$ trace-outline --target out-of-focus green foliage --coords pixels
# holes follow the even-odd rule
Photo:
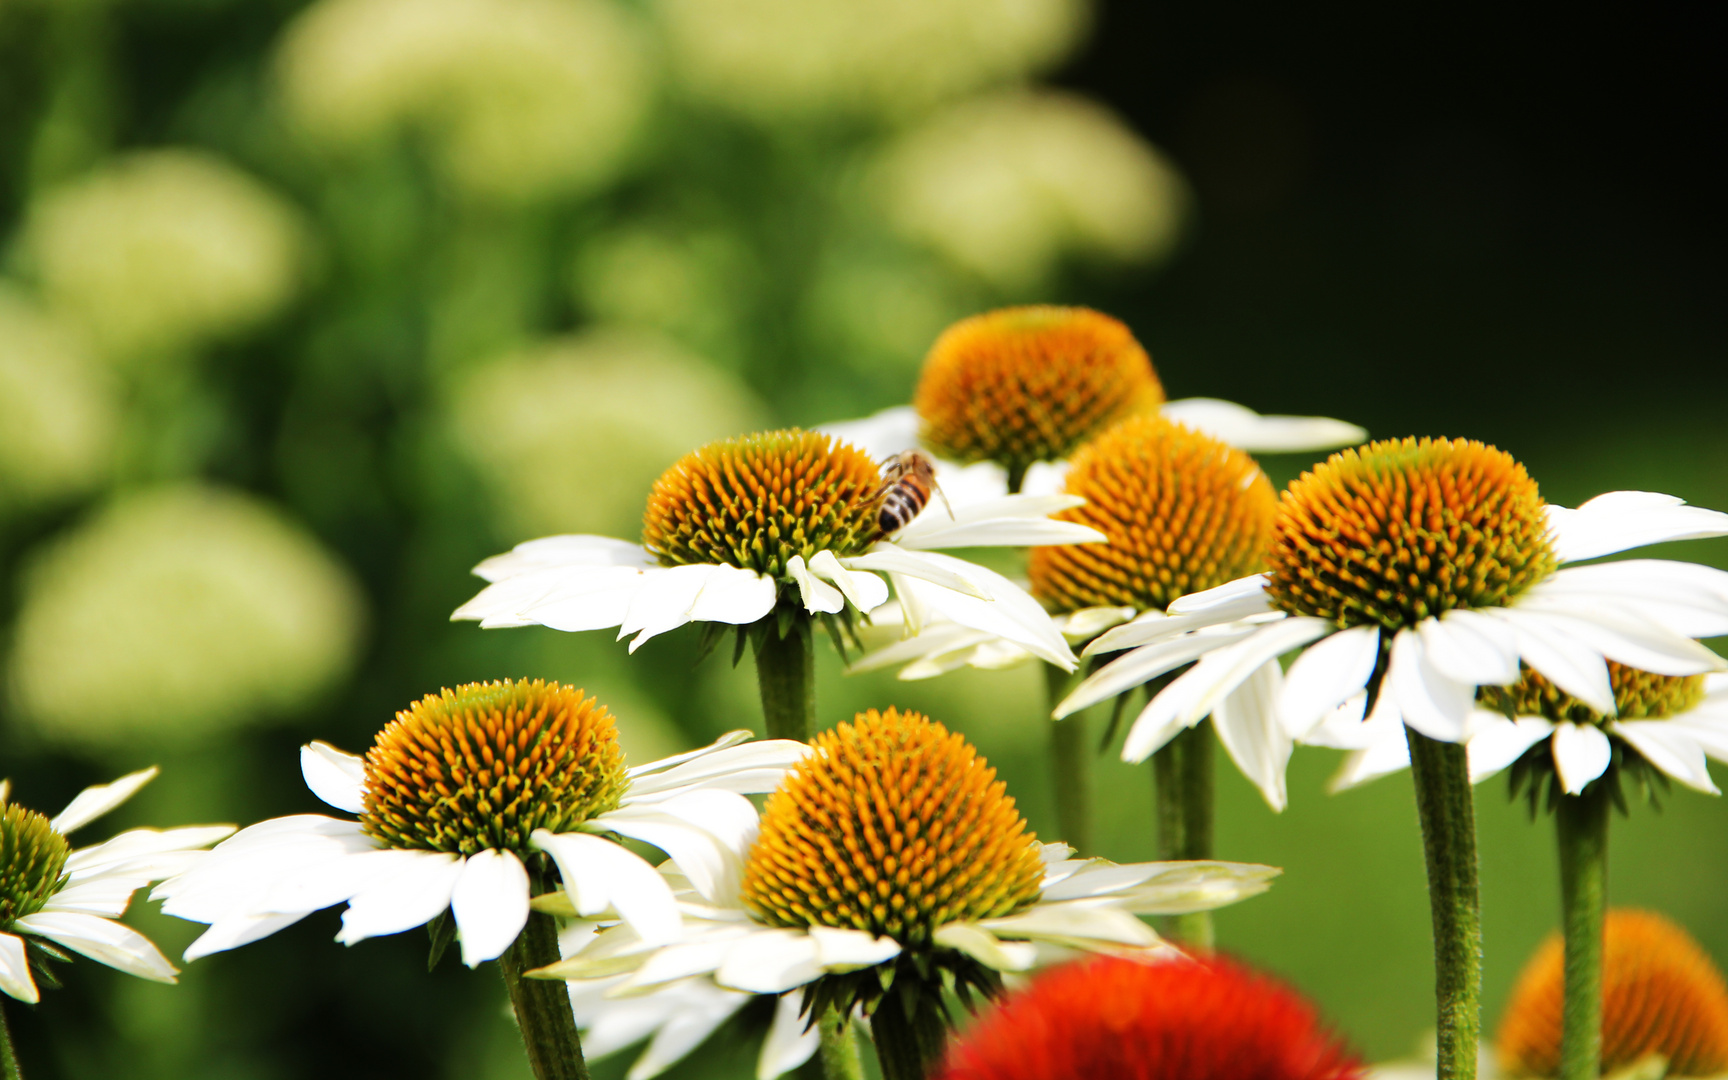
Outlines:
[[[614,708],[629,757],[645,761],[760,721],[751,670],[697,659],[694,632],[659,638],[632,658],[606,635],[449,625],[479,558],[557,530],[633,535],[651,479],[699,442],[769,424],[813,424],[905,401],[927,344],[952,319],[1004,301],[1094,298],[1112,282],[1171,258],[1187,233],[1191,198],[1178,170],[1102,103],[1036,84],[1084,40],[1091,12],[1076,0],[0,0],[0,643],[5,655],[0,767],[23,802],[54,809],[82,784],[157,761],[165,773],[115,824],[236,820],[323,809],[299,781],[295,746],[315,737],[359,751],[400,706],[439,686],[510,675],[583,684]],[[518,1079],[526,1074],[494,978],[448,965],[427,976],[420,934],[338,947],[329,912],[254,946],[198,962],[170,989],[80,964],[39,1009],[9,1012],[33,1077],[242,1080],[403,1076]],[[1219,853],[1287,867],[1272,893],[1220,916],[1221,942],[1297,980],[1376,1057],[1402,1053],[1430,1021],[1426,905],[1407,779],[1398,776],[1334,800],[1321,793],[1329,755],[1303,750],[1291,770],[1292,809],[1279,818],[1223,769]],[[822,720],[889,703],[924,709],[978,741],[1045,838],[1053,838],[1040,678],[1031,668],[900,685],[887,675],[846,679],[831,656],[819,670]],[[1615,901],[1657,903],[1728,949],[1711,904],[1728,880],[1719,806],[1682,792],[1664,818],[1640,811],[1616,836]],[[1562,502],[1615,486],[1654,487],[1728,507],[1722,474],[1683,449],[1721,438],[1672,425],[1631,447],[1556,423],[1517,429],[1517,452]],[[1549,837],[1485,789],[1482,806],[1489,1016],[1556,909]],[[1129,860],[1152,852],[1147,770],[1099,761],[1103,854]],[[1161,363],[1178,393],[1235,393],[1277,364],[1327,372],[1332,356],[1241,357],[1188,344],[1187,352],[1242,361],[1227,372]],[[753,1013],[674,1076],[745,1076]],[[140,906],[132,920],[176,953],[197,931]],[[1282,481],[1300,462],[1268,464]]]

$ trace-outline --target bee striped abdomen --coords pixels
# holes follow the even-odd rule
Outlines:
[[[903,480],[889,488],[883,496],[878,515],[878,526],[883,535],[890,535],[904,528],[912,522],[929,502],[929,492]]]

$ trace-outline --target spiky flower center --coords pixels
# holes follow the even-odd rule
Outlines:
[[[717,441],[690,453],[665,472],[652,488],[644,518],[643,545],[665,565],[726,564],[785,579],[787,562],[796,554],[807,560],[826,548],[841,557],[862,553],[877,536],[875,495],[881,480],[878,464],[861,450],[823,434],[792,429]]]
[[[911,946],[928,944],[937,929],[949,922],[1006,916],[1033,904],[1040,895],[1042,864],[1037,844],[994,771],[963,738],[921,714],[869,710],[817,737],[814,752],[794,769],[767,802],[759,836],[745,867],[743,895],[747,907],[768,925],[787,927],[825,926],[861,930]]]
[[[468,684],[425,697],[395,716],[366,755],[362,824],[367,833],[392,847],[469,854],[497,848],[529,856],[529,837],[538,827],[561,833],[617,806],[628,784],[611,712],[578,689],[544,681],[504,681]]]
[[[1156,415],[1132,418],[1114,427],[1075,453],[1064,489],[1088,501],[1055,517],[1092,526],[1107,535],[1109,543],[1037,547],[1031,550],[1028,569],[1033,594],[1057,614],[1095,606],[1130,606],[1141,610],[1162,609],[1179,596],[1208,589],[1262,569],[1278,504],[1270,483],[1251,457],[1217,440]]]
[[[1666,1058],[1669,1077],[1712,1077],[1728,1073],[1728,987],[1712,961],[1686,931],[1657,913],[1615,909],[1606,916],[1602,979],[1603,1013],[1601,1075],[1608,1076],[1655,1054]],[[1498,1034],[1497,1051],[1502,1071],[1511,1076],[1550,1077],[1558,1076],[1564,996],[1564,951],[1560,934],[1554,934],[1542,945],[1519,978]]]
[[[8,928],[14,920],[38,912],[58,890],[71,848],[67,840],[52,828],[49,817],[13,804],[0,805],[0,931]]]
[[[1607,665],[1619,719],[1660,719],[1687,711],[1701,701],[1705,692],[1703,675],[1675,676],[1657,674],[1629,667],[1610,660]],[[1600,725],[1607,719],[1588,705],[1561,690],[1540,673],[1522,665],[1520,681],[1508,687],[1484,686],[1478,693],[1479,699],[1487,708],[1510,716],[1538,716],[1557,722]]]
[[[1274,605],[1287,612],[1330,619],[1340,626],[1373,625],[1395,631],[1451,609],[1498,606],[1549,575],[1557,564],[1538,486],[1509,454],[1476,441],[1406,438],[1339,452],[1292,484],[1280,500],[1271,554],[1268,593]]]
[[[963,462],[996,461],[1018,476],[1032,463],[1066,457],[1082,443],[1126,416],[1158,408],[1165,396],[1146,352],[1122,322],[1086,308],[1032,306],[1002,309],[962,320],[939,337],[927,358],[914,399],[924,443],[939,456]]]

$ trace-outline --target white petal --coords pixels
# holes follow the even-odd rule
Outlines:
[[[1136,611],[1133,607],[1099,606],[1080,609],[1056,619],[1060,630],[1071,643],[1088,641],[1106,631],[1135,617]]]
[[[184,952],[183,959],[189,963],[208,955],[232,949],[260,940],[305,918],[309,911],[294,914],[260,915],[237,915],[219,919],[211,924],[209,929],[192,943]]]
[[[387,876],[375,881],[351,899],[342,917],[342,928],[336,939],[344,945],[352,945],[369,937],[399,933],[425,924],[449,907],[453,890],[463,868],[463,860],[451,853],[414,852],[415,858],[401,863]]]
[[[1282,681],[1281,669],[1275,660],[1264,665],[1219,703],[1213,714],[1213,726],[1231,758],[1244,775],[1255,784],[1274,812],[1281,812],[1287,804],[1285,772],[1294,744],[1278,719],[1276,704]]]
[[[191,849],[204,848],[234,833],[234,827],[226,825],[192,826],[163,830],[140,828],[121,833],[101,843],[72,852],[63,868],[74,883],[124,863],[126,873],[139,872],[147,862],[157,856],[179,854]]]
[[[23,939],[0,931],[0,991],[16,999],[32,1004],[39,1002],[40,996],[32,978]]]
[[[873,573],[847,570],[839,561],[832,551],[824,550],[816,553],[810,561],[810,572],[822,579],[832,582],[855,608],[864,613],[872,612],[888,600],[888,587],[881,577]]]
[[[877,965],[898,956],[902,950],[900,945],[890,938],[874,936],[863,931],[812,926],[807,932],[816,945],[819,964],[827,971],[842,972]]]
[[[919,447],[918,434],[919,420],[916,410],[910,404],[888,408],[863,418],[825,423],[815,429],[860,449],[878,460],[885,460],[905,451]]]
[[[476,620],[486,629],[540,624],[571,632],[616,626],[625,618],[633,598],[650,578],[664,572],[658,567],[576,566],[537,571],[508,578],[489,586],[452,613],[451,621]]]
[[[1512,627],[1524,662],[1552,681],[1561,689],[1605,715],[1615,715],[1615,702],[1605,662],[1600,653],[1566,634],[1538,615],[1527,615],[1514,608],[1490,609],[1494,615]]]
[[[955,507],[951,518],[937,498],[911,524],[894,538],[895,545],[912,550],[989,546],[1044,546],[1107,542],[1108,536],[1091,527],[1073,522],[1052,520],[1048,515],[1085,503],[1083,498],[1066,494],[1040,495],[1019,494]]]
[[[1320,722],[1298,741],[1303,745],[1352,750],[1362,749],[1372,744],[1374,738],[1364,730],[1368,727],[1364,716],[1367,694],[1365,689],[1356,693],[1325,716]]]
[[[757,1080],[773,1080],[800,1067],[815,1055],[820,1045],[820,1034],[816,1024],[808,1024],[803,1016],[804,992],[800,989],[777,998],[774,1017],[759,1055],[756,1074]]]
[[[1665,629],[1624,606],[1593,597],[1570,596],[1532,591],[1518,599],[1517,609],[1522,615],[1540,615],[1558,633],[1563,633],[1591,647],[1608,658],[1641,670],[1675,676],[1699,674],[1728,668],[1722,659],[1698,642]]]
[[[1037,957],[1036,947],[1026,942],[1005,942],[973,923],[951,923],[938,928],[933,939],[935,944],[958,950],[990,968],[999,971],[1025,971],[1033,967]]]
[[[1048,613],[1026,591],[992,570],[933,552],[900,552],[902,557],[924,563],[939,573],[964,578],[986,598],[936,585],[927,579],[902,581],[917,603],[955,623],[993,633],[1070,672],[1078,664],[1070,648]]]
[[[362,757],[344,752],[325,742],[315,741],[302,747],[300,757],[303,777],[309,789],[325,803],[343,811],[358,814],[364,809],[364,761]]]
[[[647,640],[692,621],[707,621],[747,625],[767,615],[775,603],[777,589],[772,579],[737,567],[717,565],[686,565],[647,575],[620,627],[619,638],[635,634],[630,646],[632,652]]]
[[[1232,619],[1272,611],[1270,599],[1266,591],[1267,575],[1263,573],[1228,582],[1214,588],[1182,597],[1171,603],[1167,608],[1169,615],[1206,614]]]
[[[489,849],[468,857],[452,892],[450,904],[459,932],[463,962],[471,968],[499,956],[513,944],[525,925],[529,914],[529,883],[526,869],[512,852]]]
[[[1447,742],[1463,742],[1466,737],[1465,721],[1473,706],[1475,687],[1457,682],[1443,674],[1427,660],[1421,637],[1410,629],[1402,629],[1394,638],[1384,689],[1395,693],[1400,712],[1407,724],[1428,737]]]
[[[615,843],[579,833],[554,834],[543,828],[532,833],[531,845],[551,855],[559,869],[564,886],[579,914],[587,916],[612,908],[645,941],[663,945],[679,938],[682,920],[671,891],[664,879],[644,860]]]
[[[791,740],[761,740],[738,746],[738,735],[749,736],[749,732],[733,732],[703,750],[630,769],[631,784],[623,799],[626,805],[673,797],[693,788],[711,788],[747,794],[772,792],[778,786],[786,771],[813,751],[807,745]]]
[[[159,771],[155,766],[125,776],[109,784],[89,787],[76,796],[66,808],[50,822],[50,827],[56,832],[66,835],[119,806],[155,777]]]
[[[1136,648],[1106,664],[1082,682],[1056,706],[1052,716],[1060,719],[1097,703],[1117,696],[1125,691],[1248,637],[1259,629],[1251,624],[1216,629],[1208,633],[1193,633]]]
[[[1405,768],[1409,767],[1408,744],[1403,723],[1380,723],[1373,728],[1375,738],[1367,747],[1349,754],[1329,782],[1328,789],[1335,793],[1354,787]]]
[[[731,994],[723,996],[718,994],[687,1000],[662,1023],[647,1047],[626,1075],[627,1080],[646,1080],[657,1075],[686,1057],[751,999],[746,995]]]
[[[650,844],[668,854],[703,899],[716,904],[737,893],[741,880],[744,852],[736,850],[707,830],[663,809],[664,804],[650,804],[642,807],[627,807],[595,818],[586,825],[596,830],[612,831]],[[743,796],[727,792],[691,792],[694,797],[727,798],[742,804],[742,812],[748,816],[747,831],[754,834],[756,821],[755,810]]]
[[[1329,449],[1360,444],[1368,439],[1366,430],[1356,425],[1326,417],[1263,415],[1238,404],[1214,398],[1190,398],[1167,402],[1160,409],[1161,414],[1236,447],[1251,452],[1294,452]]]
[[[787,571],[799,589],[801,600],[806,610],[812,614],[821,613],[835,614],[844,609],[845,599],[841,591],[826,583],[818,580],[809,572],[802,555],[794,555],[787,563]]]
[[[1148,738],[1168,720],[1191,726],[1211,712],[1222,699],[1267,662],[1290,650],[1311,642],[1333,631],[1332,624],[1320,618],[1297,617],[1266,624],[1244,640],[1211,652],[1157,695],[1129,732],[1123,752],[1124,761],[1139,761],[1150,755]]]
[[[1155,871],[1148,880],[1128,890],[1112,902],[1133,914],[1179,914],[1215,909],[1264,892],[1269,888],[1271,880],[1282,872],[1276,868],[1262,865],[1211,861],[1192,862],[1179,861],[1147,864]],[[997,926],[998,920],[989,920],[988,925]]]
[[[847,673],[854,674],[887,668],[910,662],[929,660],[940,664],[944,658],[958,656],[963,659],[953,667],[964,666],[964,657],[978,645],[999,639],[993,634],[944,621],[925,627],[919,634],[871,651],[848,666]]]
[[[489,558],[474,568],[474,573],[485,580],[495,582],[541,570],[574,567],[626,567],[643,568],[657,565],[657,560],[638,544],[610,537],[579,534],[570,534],[541,538],[524,542],[505,554]]]
[[[1429,662],[1443,674],[1458,682],[1473,685],[1511,685],[1519,679],[1518,651],[1515,636],[1505,624],[1477,612],[1464,609],[1455,609],[1438,618],[1423,619],[1416,627]]]
[[[823,974],[816,942],[803,931],[784,929],[757,932],[732,949],[726,961],[716,973],[716,979],[721,985],[758,993],[782,993],[815,980]]]
[[[745,729],[736,729],[726,733],[709,745],[640,765],[627,768],[626,774],[632,781],[631,791],[636,790],[640,783],[646,783],[650,774],[663,774],[677,766],[696,759],[749,741],[754,737],[752,732]]]
[[[15,921],[15,927],[46,938],[118,970],[149,980],[167,983],[175,982],[176,970],[146,937],[124,924],[95,916],[73,913],[40,911]]]
[[[1499,714],[1487,714],[1493,721],[1480,723],[1467,745],[1471,783],[1478,783],[1510,766],[1535,744],[1552,735],[1555,725],[1548,720],[1536,717],[1522,717],[1512,721]]]
[[[1709,774],[1703,748],[1694,736],[1679,726],[1659,720],[1655,721],[1625,721],[1612,724],[1611,731],[1631,746],[1652,765],[1673,778],[1697,790],[1712,794],[1720,794]]]
[[[1659,493],[1636,491],[1616,491],[1597,496],[1573,510],[1549,504],[1546,508],[1556,553],[1562,562],[1579,561],[1654,543],[1728,535],[1728,514],[1687,505],[1679,498]]]
[[[839,560],[843,567],[856,571],[878,571],[917,579],[984,600],[989,599],[991,594],[975,581],[972,571],[980,569],[973,564],[946,557],[908,551],[886,542],[879,542],[868,553]],[[916,626],[908,610],[908,626]],[[905,591],[897,584],[896,589],[904,597]]]
[[[1289,734],[1297,739],[1305,736],[1327,715],[1363,688],[1371,676],[1379,654],[1379,630],[1375,627],[1355,627],[1332,634],[1305,649],[1292,664],[1285,679],[1278,703],[1278,713]]]
[[[1565,567],[1524,594],[1606,603],[1634,613],[1669,632],[1689,638],[1703,638],[1728,634],[1728,572],[1702,565],[1666,560],[1632,559],[1608,563]]]
[[[1551,744],[1556,770],[1566,792],[1572,795],[1578,795],[1588,783],[1596,779],[1605,771],[1612,759],[1612,749],[1607,737],[1596,725],[1565,722],[1556,725]]]

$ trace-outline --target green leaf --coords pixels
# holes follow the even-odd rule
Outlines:
[[[455,922],[451,915],[448,908],[427,924],[431,942],[427,967],[428,973],[434,970],[448,947],[455,938],[457,930]]]

